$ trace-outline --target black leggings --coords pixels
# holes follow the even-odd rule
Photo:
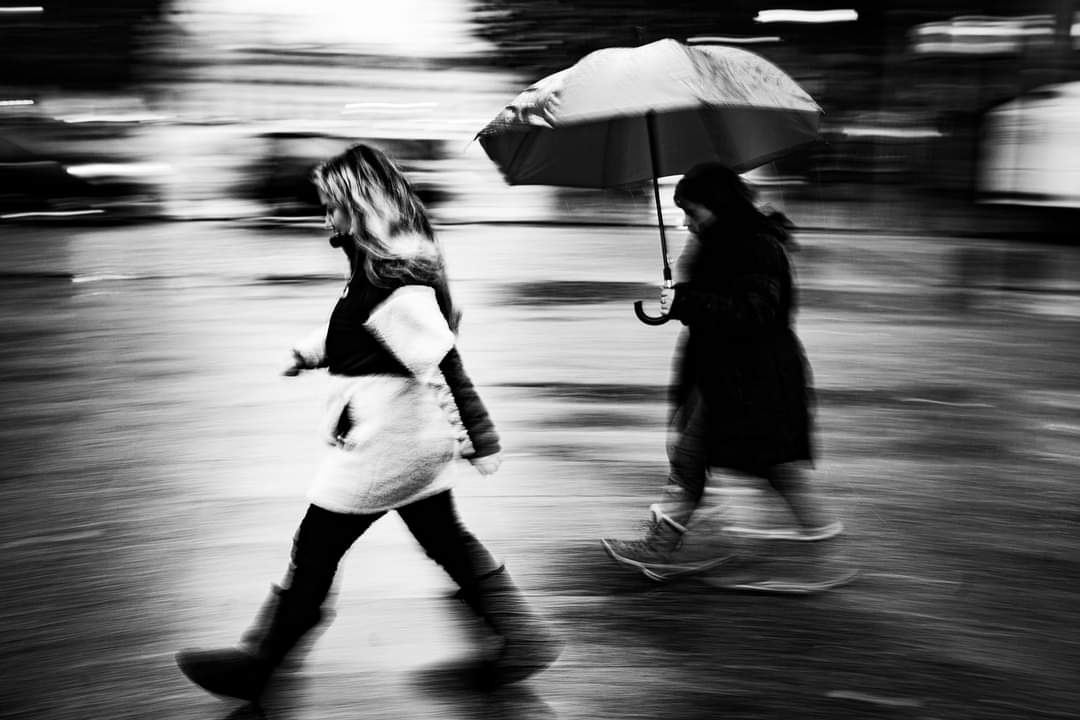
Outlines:
[[[329,593],[340,561],[352,545],[384,512],[363,515],[338,513],[310,505],[294,538],[290,574],[285,590],[294,608],[314,612],[320,608]],[[430,558],[437,562],[466,593],[472,590],[478,579],[496,570],[499,565],[490,553],[459,519],[450,490],[396,509],[399,515]]]

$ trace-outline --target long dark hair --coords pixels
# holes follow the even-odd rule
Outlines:
[[[718,163],[702,163],[691,168],[677,183],[674,194],[675,204],[681,204],[684,200],[702,205],[717,215],[747,215],[757,212],[754,203],[754,193],[738,174],[725,165]]]
[[[727,225],[755,232],[766,231],[774,235],[784,244],[791,240],[789,231],[793,227],[787,217],[777,211],[762,212],[756,205],[756,193],[737,173],[721,163],[710,162],[697,165],[687,172],[677,183],[674,194],[675,204],[681,206],[683,201],[694,202],[707,208]]]

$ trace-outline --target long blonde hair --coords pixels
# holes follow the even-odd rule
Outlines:
[[[312,173],[312,181],[321,194],[347,212],[350,220],[351,240],[358,250],[354,262],[358,262],[368,281],[376,287],[392,287],[399,284],[418,283],[434,287],[440,307],[451,328],[456,332],[460,315],[453,305],[446,275],[444,258],[425,207],[410,182],[386,154],[371,145],[357,144],[318,165]]]
[[[346,211],[350,219],[350,232],[362,250],[364,271],[370,281],[377,286],[385,286],[395,281],[412,280],[428,283],[436,280],[443,274],[443,257],[426,210],[409,181],[385,153],[370,145],[358,144],[323,162],[313,170],[312,180],[319,192]]]

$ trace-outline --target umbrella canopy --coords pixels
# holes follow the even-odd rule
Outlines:
[[[719,161],[741,173],[817,140],[821,109],[797,83],[772,63],[749,51],[725,46],[688,46],[669,38],[636,48],[609,48],[593,52],[571,67],[539,80],[519,95],[477,135],[482,146],[510,184],[545,184],[570,187],[607,188],[683,172],[699,162]]]

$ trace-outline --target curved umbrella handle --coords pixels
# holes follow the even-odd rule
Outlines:
[[[653,317],[646,314],[643,308],[643,301],[636,301],[634,304],[634,310],[638,319],[645,324],[655,326],[664,324],[670,320],[670,316],[666,315],[662,315]]]

